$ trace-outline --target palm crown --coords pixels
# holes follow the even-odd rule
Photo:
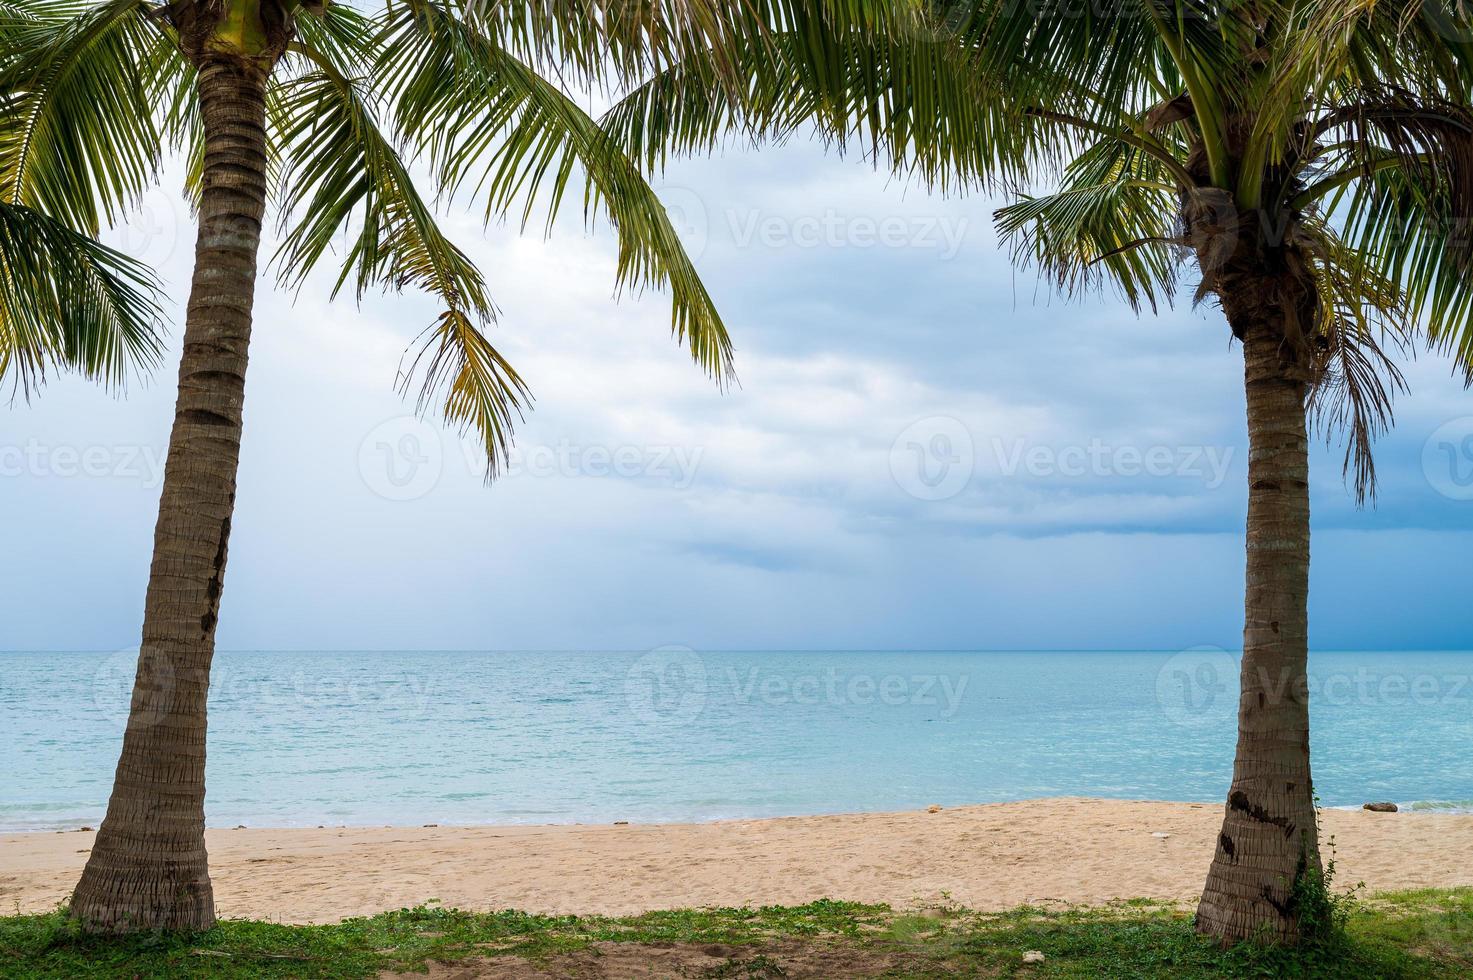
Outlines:
[[[735,97],[721,84],[715,59],[692,57],[632,92],[604,121],[623,147],[653,165],[667,154],[714,149],[734,128],[760,140],[811,125],[838,146],[855,145],[887,164],[942,188],[985,184],[1017,198],[997,212],[1000,230],[1016,253],[1069,290],[1111,285],[1136,307],[1171,301],[1184,258],[1195,259],[1201,275],[1197,298],[1231,291],[1234,250],[1245,248],[1297,263],[1313,291],[1293,340],[1321,422],[1350,433],[1347,461],[1362,495],[1374,489],[1371,439],[1389,423],[1390,399],[1402,378],[1382,347],[1422,339],[1453,353],[1473,381],[1473,149],[1473,24],[1461,6],[1427,3],[1117,0],[1083,6],[1055,0],[1024,4],[995,0],[945,0],[912,20],[908,32],[791,32],[749,49],[746,65],[754,84]],[[1028,189],[1049,182],[1057,188],[1035,197]]]
[[[427,328],[402,380],[420,371],[422,404],[434,399],[449,421],[478,433],[493,469],[503,460],[513,419],[529,400],[527,386],[485,335],[497,314],[483,274],[441,228],[433,201],[473,188],[487,221],[509,215],[528,224],[542,207],[549,224],[572,188],[589,220],[603,215],[617,231],[620,287],[666,286],[672,296],[673,330],[702,368],[721,379],[731,372],[731,345],[719,316],[650,185],[571,96],[547,78],[549,66],[578,86],[611,83],[650,66],[699,34],[658,20],[579,17],[581,4],[557,2],[469,5],[450,0],[389,3],[370,15],[340,4],[281,5],[293,21],[287,49],[267,81],[267,126],[271,199],[281,227],[274,267],[281,284],[295,289],[319,265],[336,264],[335,290],[420,289],[438,298],[443,311]],[[180,24],[191,3],[162,7],[140,0],[19,0],[0,9],[0,90],[6,102],[0,141],[0,290],[0,365],[28,388],[52,365],[66,365],[118,383],[130,364],[152,368],[159,352],[158,288],[148,269],[93,240],[100,230],[125,215],[174,151],[186,162],[186,194],[197,201],[204,158],[195,69],[181,51]],[[733,28],[724,15],[711,19],[712,30]]]
[[[1020,138],[1072,147],[1055,193],[1020,200],[998,212],[1000,228],[1017,250],[1068,288],[1110,281],[1135,305],[1171,297],[1181,256],[1191,256],[1201,272],[1197,296],[1216,295],[1239,333],[1234,313],[1247,302],[1274,302],[1287,309],[1286,340],[1310,390],[1310,406],[1328,428],[1349,430],[1347,461],[1362,496],[1374,487],[1370,442],[1389,422],[1390,395],[1402,381],[1382,342],[1403,346],[1420,333],[1473,369],[1468,215],[1473,214],[1473,115],[1466,100],[1473,73],[1463,22],[1439,6],[1336,2],[1170,5],[1132,0],[1107,7],[1098,21],[1044,16],[1029,24],[975,14],[960,28],[983,62],[1012,80],[1012,103],[1021,110]],[[1251,296],[1264,285],[1246,280],[1244,259],[1275,271],[1277,296]]]

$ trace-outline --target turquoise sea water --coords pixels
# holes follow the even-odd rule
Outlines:
[[[1216,802],[1225,795],[1233,752],[1237,666],[1233,655],[1207,649],[1176,653],[921,653],[917,652],[699,653],[672,647],[647,653],[228,652],[217,655],[211,694],[207,814],[210,825],[290,826],[655,821],[898,809],[1067,795]],[[1473,652],[1357,653],[1316,653],[1311,660],[1313,749],[1317,789],[1326,806],[1349,806],[1376,799],[1447,808],[1473,807]],[[0,653],[0,730],[6,750],[0,783],[0,831],[97,825],[105,806],[126,713],[134,654]]]

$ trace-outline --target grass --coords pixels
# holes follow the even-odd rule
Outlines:
[[[823,901],[800,907],[669,911],[624,918],[531,915],[517,912],[471,913],[427,905],[326,926],[293,926],[230,919],[204,934],[104,939],[82,935],[62,912],[0,918],[0,977],[90,977],[353,978],[426,969],[431,963],[508,956],[558,975],[578,976],[583,967],[622,955],[625,962],[647,963],[652,976],[774,978],[803,976],[1209,978],[1234,977],[1473,977],[1473,889],[1394,892],[1354,902],[1340,937],[1309,950],[1219,949],[1195,936],[1187,913],[1143,900],[1098,908],[1022,908],[996,915],[942,907],[904,915],[882,906]],[[1043,964],[1023,965],[1023,954],[1032,949],[1046,954]],[[690,950],[686,960],[655,957]]]

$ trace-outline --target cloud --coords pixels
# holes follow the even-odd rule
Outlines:
[[[1215,310],[1180,307],[1138,317],[1115,298],[1061,299],[997,249],[987,199],[938,199],[802,142],[772,151],[677,163],[663,179],[736,342],[741,385],[722,393],[670,339],[668,298],[655,292],[615,300],[613,235],[568,216],[547,240],[457,214],[448,227],[484,270],[502,315],[491,336],[528,380],[538,400],[519,433],[513,473],[488,488],[474,441],[415,421],[394,384],[404,353],[437,312],[428,298],[374,295],[328,303],[330,270],[313,275],[295,298],[262,279],[246,406],[247,429],[220,642],[239,647],[826,647],[1178,647],[1237,642],[1247,470],[1239,353]],[[1314,453],[1317,643],[1468,646],[1464,598],[1443,583],[1466,581],[1468,507],[1438,491],[1422,464],[1425,443],[1446,422],[1473,414],[1444,360],[1427,355],[1408,368],[1415,387],[1380,453],[1383,493],[1378,510],[1356,511],[1340,478],[1338,452],[1320,445]],[[116,648],[135,640],[158,489],[116,476],[65,478],[32,469],[0,480],[0,508],[27,517],[7,541],[13,563],[33,572],[0,598],[1,646]],[[0,447],[163,446],[170,422],[173,369],[121,402],[69,380],[0,416]],[[160,263],[181,312],[190,263],[188,216],[161,194],[124,240]],[[386,490],[384,465],[416,466],[416,483]],[[1379,601],[1386,568],[1396,570],[1395,601]],[[89,596],[89,617],[72,614],[75,595]]]

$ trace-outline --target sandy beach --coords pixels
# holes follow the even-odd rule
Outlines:
[[[1070,799],[1049,800],[892,813],[818,816],[677,825],[276,829],[211,829],[207,835],[219,914],[296,923],[329,922],[432,901],[462,908],[617,914],[669,907],[798,904],[825,897],[908,907],[949,901],[987,911],[1031,903],[1095,903],[1139,897],[1190,903],[1198,894],[1222,814],[1217,805]],[[1473,884],[1473,815],[1391,814],[1331,810],[1324,813],[1324,839],[1335,838],[1339,884],[1365,883],[1369,891]],[[43,910],[65,899],[76,880],[94,836],[88,831],[17,834],[0,837],[0,905],[6,912]]]

